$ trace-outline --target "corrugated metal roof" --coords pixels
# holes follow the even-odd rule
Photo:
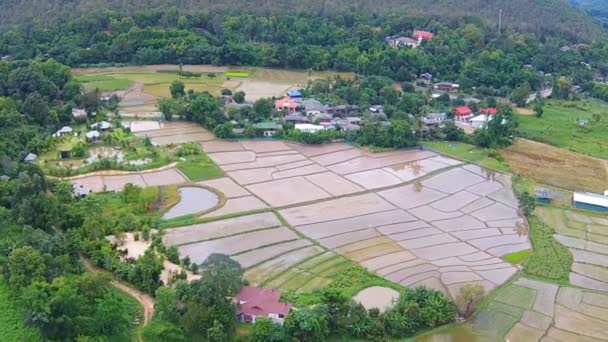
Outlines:
[[[604,196],[600,194],[588,193],[574,193],[573,199],[576,202],[594,205],[608,208],[608,196]]]

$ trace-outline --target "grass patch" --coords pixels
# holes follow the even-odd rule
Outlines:
[[[242,72],[230,71],[225,73],[225,76],[228,77],[246,78],[250,76],[251,75],[247,72]]]
[[[432,149],[447,155],[455,157],[462,160],[478,164],[484,167],[504,172],[509,172],[509,166],[504,161],[500,155],[489,150],[461,142],[431,141],[423,142],[424,147]]]
[[[341,271],[336,273],[332,278],[332,282],[323,287],[314,289],[310,292],[296,292],[292,291],[283,293],[283,300],[288,301],[297,306],[303,306],[312,305],[320,303],[322,294],[321,289],[324,288],[336,289],[340,291],[347,297],[352,297],[362,290],[369,287],[375,286],[388,287],[400,291],[404,288],[400,285],[392,282],[369,272],[359,265],[349,261],[348,267],[344,267]]]
[[[503,256],[503,259],[508,262],[515,265],[520,264],[531,252],[530,248],[526,250],[524,250],[507,254]]]
[[[222,170],[206,156],[197,156],[197,158],[181,162],[177,164],[177,168],[190,180],[196,182],[210,179],[215,178],[222,177],[224,174]]]
[[[573,257],[569,249],[561,244],[553,237],[554,231],[552,228],[545,224],[534,215],[529,215],[528,220],[530,227],[530,238],[533,248],[532,254],[528,257],[524,263],[524,272],[529,275],[544,279],[561,282],[567,282],[573,261]]]
[[[42,338],[36,330],[24,324],[21,310],[17,304],[16,300],[11,297],[8,286],[3,279],[0,279],[0,341],[26,341],[31,342],[42,341]]]
[[[539,118],[532,116],[519,116],[519,123],[518,134],[524,137],[581,153],[602,158],[608,158],[608,146],[605,134],[608,130],[608,103],[596,100],[587,99],[580,101],[572,101],[550,100],[545,104],[543,117]],[[589,120],[590,124],[586,127],[581,127],[578,121],[582,119]],[[594,124],[592,119],[594,113],[600,115],[600,121]]]
[[[133,322],[141,322],[143,319],[143,308],[139,302],[131,296],[111,286],[110,290],[120,299],[127,304],[128,309],[127,313],[128,317],[131,317]],[[122,340],[126,340],[137,341],[139,337],[139,329],[137,324],[133,324],[129,332],[129,336],[118,336],[115,341]]]
[[[223,79],[215,78],[202,78],[199,80],[194,80],[188,79],[184,80],[185,91],[192,90],[198,92],[202,92],[206,91],[214,95],[218,95],[220,92],[222,82],[223,84]],[[170,83],[158,83],[154,84],[144,84],[144,92],[157,96],[162,97],[166,97],[170,96]]]
[[[520,286],[511,284],[507,286],[500,289],[494,298],[495,302],[496,301],[523,309],[530,309],[535,299],[536,294],[535,290]]]
[[[84,84],[85,89],[90,90],[98,89],[101,91],[112,91],[123,90],[129,88],[134,82],[131,80],[113,77],[112,75],[99,74],[95,75],[77,76],[76,79]]]

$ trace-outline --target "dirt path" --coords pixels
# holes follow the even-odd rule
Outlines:
[[[136,300],[141,304],[144,310],[143,317],[142,326],[146,326],[151,320],[153,316],[154,312],[154,299],[148,295],[138,290],[132,288],[118,281],[114,280],[111,283],[112,286],[134,298]],[[96,268],[85,258],[81,256],[80,258],[88,271],[96,273],[101,271]]]

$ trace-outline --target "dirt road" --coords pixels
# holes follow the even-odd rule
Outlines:
[[[142,326],[146,326],[151,320],[153,316],[154,312],[154,299],[148,295],[138,290],[132,288],[118,281],[114,280],[110,284],[121,291],[126,293],[138,301],[142,306],[144,310],[143,317]],[[81,256],[82,261],[88,271],[96,273],[101,271],[96,268],[85,258]]]

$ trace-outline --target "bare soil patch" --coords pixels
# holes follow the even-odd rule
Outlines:
[[[367,309],[378,308],[382,312],[390,308],[394,305],[395,301],[399,299],[399,293],[393,289],[385,287],[376,286],[365,289],[359,292],[353,299],[363,305]]]

